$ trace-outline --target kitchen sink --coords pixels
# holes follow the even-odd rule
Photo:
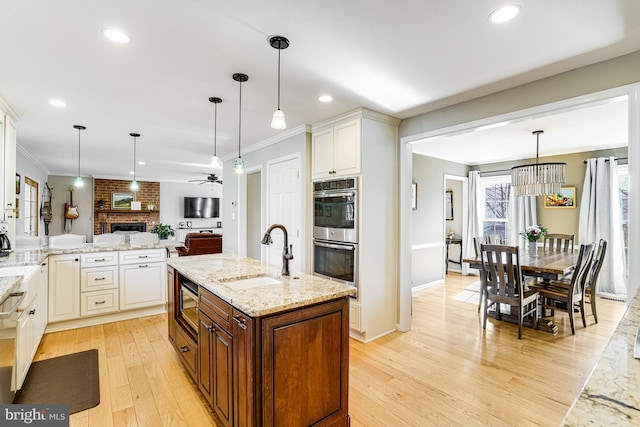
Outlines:
[[[282,281],[269,276],[260,276],[251,278],[233,281],[225,283],[225,285],[233,289],[239,290],[280,284],[285,283]]]

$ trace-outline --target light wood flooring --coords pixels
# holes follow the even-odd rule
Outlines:
[[[531,425],[558,426],[585,382],[625,310],[625,303],[598,299],[599,324],[595,324],[587,305],[587,329],[577,320],[576,336],[570,334],[567,313],[556,313],[555,322],[560,327],[557,335],[525,328],[522,340],[517,340],[517,326],[490,319],[484,334],[476,304],[454,300],[455,296],[478,278],[449,273],[445,284],[414,292],[412,330],[407,333],[397,332],[366,344],[351,340],[350,358],[350,413],[352,426],[527,426]],[[68,331],[46,334],[36,356],[39,360],[93,348],[99,349],[101,402],[97,407],[71,416],[71,426],[212,426],[216,423],[192,382],[188,378],[166,336],[166,316],[160,315]]]

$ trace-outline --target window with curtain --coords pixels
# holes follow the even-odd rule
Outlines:
[[[618,173],[619,187],[621,208],[622,224],[624,240],[624,248],[627,261],[628,259],[628,199],[629,195],[628,186],[628,165],[618,165]]]
[[[482,203],[483,209],[481,210],[483,229],[484,236],[499,234],[503,240],[507,241],[507,216],[511,183],[511,179],[509,175],[500,175],[502,176],[481,177],[482,198],[483,197]]]
[[[23,210],[24,214],[24,234],[30,236],[38,236],[38,183],[30,178],[25,177],[24,206]]]

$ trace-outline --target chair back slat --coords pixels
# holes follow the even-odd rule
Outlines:
[[[477,236],[473,238],[474,248],[476,257],[480,257],[480,246],[483,244],[502,244],[502,236],[498,234],[493,234],[486,236]]]
[[[601,270],[605,255],[608,244],[608,240],[600,239],[597,251],[593,259],[591,266],[587,284],[587,288],[594,289],[594,295],[595,291],[600,270]]]
[[[575,295],[581,295],[584,291],[586,282],[589,277],[589,273],[594,253],[594,244],[588,244],[584,245],[580,245],[580,251],[573,275],[570,282],[570,291]]]
[[[548,251],[557,252],[574,252],[574,247],[575,235],[571,234],[551,233],[547,233],[544,239],[544,249]]]

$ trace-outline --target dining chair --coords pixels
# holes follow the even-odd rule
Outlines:
[[[600,239],[596,253],[591,264],[585,288],[585,294],[589,296],[589,304],[591,305],[591,309],[596,325],[598,322],[596,307],[596,291],[598,278],[604,259],[608,243],[608,240]]]
[[[557,252],[574,252],[574,243],[575,237],[573,234],[547,233],[544,238],[544,250],[548,251]]]
[[[481,245],[481,258],[483,274],[482,274],[485,292],[483,329],[485,329],[490,306],[495,306],[496,319],[501,320],[501,304],[507,304],[512,308],[509,313],[513,313],[515,307],[518,317],[518,339],[521,339],[523,321],[526,316],[533,316],[534,328],[538,328],[538,290],[524,287],[520,263],[518,246],[494,245]]]
[[[570,325],[572,334],[575,335],[574,314],[574,308],[580,312],[584,328],[586,324],[584,305],[584,291],[593,257],[594,249],[594,244],[587,244],[585,245],[580,245],[580,249],[574,272],[570,279],[557,281],[539,282],[533,287],[537,288],[540,295],[542,310],[550,309],[553,316],[555,314],[555,310],[566,311],[569,316]]]
[[[473,242],[475,254],[476,258],[480,257],[482,244],[502,244],[502,236],[498,234],[491,234],[493,235],[481,236],[477,236],[473,237]],[[480,312],[482,305],[484,297],[483,283],[482,276],[483,272],[480,269],[480,291],[478,307],[478,313]]]

